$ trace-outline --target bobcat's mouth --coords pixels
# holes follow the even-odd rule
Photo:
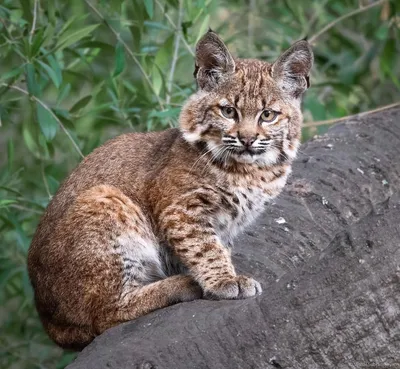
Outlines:
[[[248,147],[249,148],[243,148],[239,150],[238,154],[241,155],[247,155],[245,154],[252,156],[256,155],[260,155],[264,153],[265,153],[266,150],[264,149]]]
[[[230,153],[230,158],[237,162],[246,164],[257,163],[261,165],[271,165],[276,163],[279,158],[279,151],[274,146],[261,147],[237,147],[229,149]]]
[[[268,144],[264,144],[263,147],[257,146],[242,146],[230,144],[219,144],[208,142],[207,145],[208,146],[207,150],[211,151],[213,158],[219,162],[227,163],[231,161],[237,162],[245,164],[250,164],[256,162],[264,165],[275,163],[279,155],[279,153],[274,149],[273,145]]]
[[[235,147],[236,148],[231,148],[229,149],[232,153],[237,155],[240,156],[253,156],[260,155],[266,152],[266,149],[264,148],[244,147],[237,148]]]

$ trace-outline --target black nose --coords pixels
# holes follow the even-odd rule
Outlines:
[[[256,138],[255,136],[251,137],[240,137],[240,136],[238,137],[241,143],[247,148],[249,147],[255,142]]]

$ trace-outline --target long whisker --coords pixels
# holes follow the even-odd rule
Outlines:
[[[227,165],[229,161],[228,161],[230,154],[230,150],[225,150],[223,159],[224,161],[224,165],[227,166]]]
[[[275,143],[275,140],[274,142],[271,146],[271,148],[276,149],[278,150],[280,155],[282,155],[285,160],[287,161],[291,160],[290,159],[285,152],[281,151]]]
[[[218,149],[217,151],[212,153],[212,157],[208,160],[202,172],[202,173],[212,165],[213,160],[218,159],[218,158],[226,149],[226,148],[223,144],[222,147],[218,147]]]
[[[219,147],[218,146],[218,150],[212,153],[212,157],[208,160],[205,166],[202,171],[202,173],[212,165],[214,159],[218,159],[225,151],[227,148],[227,147],[223,145]]]
[[[213,150],[216,148],[214,147],[215,148],[211,148],[201,155],[195,162],[192,166],[189,172],[191,172],[203,157],[205,156]],[[220,144],[216,146],[217,148],[224,145],[222,144]]]
[[[223,151],[222,152],[221,154],[220,152],[220,157],[224,166],[226,166],[226,156],[228,149],[228,147],[225,147]]]
[[[205,173],[204,172],[208,167],[210,163],[214,160],[216,152],[218,153],[222,148],[220,147],[214,148],[216,147],[214,147],[211,152],[211,154],[210,156],[206,158],[206,161],[201,171],[201,174]]]

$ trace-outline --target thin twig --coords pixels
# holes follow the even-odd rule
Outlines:
[[[178,20],[176,32],[174,43],[174,51],[169,75],[167,83],[167,89],[166,104],[169,104],[171,99],[171,95],[172,85],[173,80],[178,56],[180,41],[180,37],[182,21],[182,15],[183,11],[182,6],[182,0],[179,1]]]
[[[400,106],[400,101],[395,103],[387,105],[371,110],[352,115],[349,115],[344,117],[331,119],[322,121],[318,121],[306,123],[302,126],[306,128],[313,127],[331,124],[345,120],[349,120],[353,118],[360,118],[367,115],[378,112],[382,111],[395,107]]]
[[[37,214],[43,214],[43,212],[30,208],[14,204],[11,204],[8,206],[19,210],[27,211]]]
[[[187,42],[182,33],[180,33],[180,36],[183,43],[189,52],[192,56],[195,56],[195,54],[191,47]],[[171,18],[166,12],[165,14],[164,14],[169,23],[170,23],[175,30],[179,29],[177,27]],[[156,2],[160,9],[164,12],[164,8],[162,4],[161,4],[159,0],[156,0]]]
[[[32,26],[29,37],[29,44],[32,44],[32,40],[35,32],[37,18],[37,14],[38,10],[39,0],[35,0],[34,4],[33,17]]]
[[[41,163],[41,173],[45,188],[47,194],[50,200],[52,199],[52,194],[51,196],[50,190],[48,185],[47,180],[45,176],[44,165],[42,161]]]
[[[318,32],[308,40],[310,44],[315,44],[316,40],[323,34],[335,26],[340,22],[350,17],[358,14],[368,10],[379,5],[383,5],[387,0],[380,0],[378,1],[361,8],[357,9],[346,14],[336,19],[327,25]]]
[[[164,110],[164,105],[156,92],[152,83],[151,82],[150,78],[145,71],[139,61],[136,57],[133,52],[126,43],[121,37],[120,35],[109,23],[96,7],[87,0],[85,0],[86,4],[88,5],[112,32],[115,36],[118,41],[123,45],[126,51],[138,67],[152,91],[156,98],[160,107]]]
[[[78,153],[81,157],[82,158],[84,158],[84,156],[80,149],[72,137],[63,124],[60,120],[48,106],[42,101],[35,96],[34,95],[30,95],[29,92],[17,86],[4,83],[1,84],[1,85],[18,91],[28,96],[41,105],[44,109],[48,111],[57,122],[60,126],[71,142]]]

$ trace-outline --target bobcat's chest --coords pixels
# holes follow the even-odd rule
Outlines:
[[[231,207],[220,211],[217,215],[216,220],[218,232],[223,241],[227,244],[231,243],[237,234],[254,221],[257,216],[262,212],[265,203],[269,198],[257,188],[247,188],[235,191],[233,198],[235,200],[231,202]]]
[[[217,232],[225,245],[231,244],[234,238],[257,218],[265,208],[266,204],[278,195],[286,183],[287,177],[290,172],[290,168],[280,176],[270,180],[236,181],[229,189],[232,196],[225,196],[224,202],[227,204],[216,214],[215,224]]]

